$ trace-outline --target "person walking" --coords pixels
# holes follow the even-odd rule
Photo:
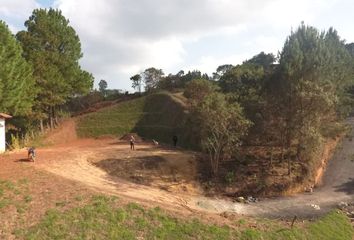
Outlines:
[[[178,139],[176,135],[174,135],[173,138],[172,137],[174,147],[178,146],[177,145],[177,143]]]
[[[131,135],[130,138],[130,148],[131,150],[135,150],[135,139],[133,135]]]
[[[35,154],[36,156],[35,152],[35,148],[34,147],[30,147],[28,150],[28,158],[29,160],[34,162],[35,160]]]

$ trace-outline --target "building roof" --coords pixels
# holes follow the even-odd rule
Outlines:
[[[9,115],[4,113],[0,113],[0,118],[6,119],[11,118],[13,117]]]

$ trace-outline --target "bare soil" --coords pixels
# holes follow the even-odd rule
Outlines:
[[[1,213],[0,224],[4,230],[1,234],[6,235],[6,229],[14,229],[18,226],[29,226],[35,223],[49,208],[62,205],[64,209],[77,204],[84,204],[86,197],[96,193],[100,193],[119,196],[126,201],[134,200],[148,206],[159,206],[183,216],[188,214],[208,216],[217,219],[216,214],[230,213],[256,216],[279,217],[291,217],[295,215],[302,217],[313,217],[327,212],[342,201],[350,202],[354,200],[354,142],[349,138],[345,139],[329,163],[324,175],[322,185],[315,189],[314,193],[308,193],[287,197],[263,199],[259,202],[250,204],[237,203],[219,196],[208,197],[201,183],[198,167],[198,158],[195,153],[167,147],[157,147],[149,143],[137,143],[135,151],[131,151],[128,142],[110,138],[98,139],[77,139],[75,132],[75,124],[74,120],[69,120],[58,130],[49,135],[48,139],[55,145],[37,149],[37,158],[35,164],[26,160],[26,150],[1,155],[0,178],[12,181],[17,181],[21,179],[29,179],[29,192],[33,200],[29,204],[29,209],[24,216],[18,213],[13,209],[5,213]],[[79,202],[74,199],[79,196],[84,200]],[[354,126],[354,119],[350,119],[350,124]],[[314,204],[320,208],[313,208]]]

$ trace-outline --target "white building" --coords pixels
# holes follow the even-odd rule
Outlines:
[[[5,132],[5,119],[13,118],[11,116],[4,113],[0,113],[0,153],[5,151],[6,149]]]

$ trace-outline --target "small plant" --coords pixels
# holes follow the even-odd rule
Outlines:
[[[32,201],[32,197],[30,195],[26,195],[24,198],[25,202],[28,203]]]
[[[225,176],[225,180],[229,186],[230,185],[235,181],[235,175],[234,171],[229,171]]]
[[[80,195],[79,195],[75,197],[75,200],[78,201],[82,201],[83,199],[84,198]]]
[[[244,225],[246,224],[246,220],[244,219],[239,219],[238,221],[238,225],[241,225],[239,226]]]
[[[248,229],[244,230],[241,234],[241,239],[244,240],[252,240],[261,239],[259,240],[263,239],[260,232],[258,230],[252,229]]]
[[[16,149],[20,149],[21,147],[20,139],[18,135],[13,135],[12,133],[11,138],[11,146],[10,144],[11,149],[15,150]]]
[[[64,201],[59,201],[61,202],[57,202],[54,204],[58,207],[62,207],[66,206],[67,203]]]

